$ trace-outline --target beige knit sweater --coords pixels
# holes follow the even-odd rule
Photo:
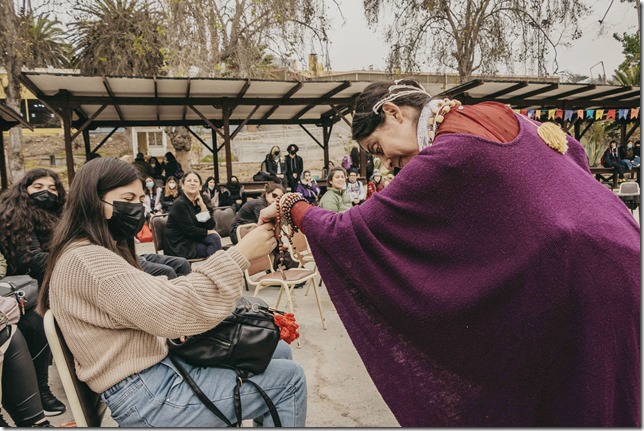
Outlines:
[[[50,306],[67,343],[75,358],[76,372],[80,380],[85,381],[93,391],[100,393],[132,374],[146,369],[162,360],[167,354],[165,339],[200,333],[213,327],[230,313],[236,300],[241,297],[243,270],[250,264],[234,247],[226,251],[219,251],[197,267],[187,276],[169,280],[165,277],[155,277],[131,266],[121,257],[105,248],[84,241],[72,246],[62,254],[53,271],[50,286]]]

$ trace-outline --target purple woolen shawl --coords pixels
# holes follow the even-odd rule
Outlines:
[[[548,147],[536,132],[536,124],[517,114],[521,132],[513,142],[500,144],[467,134],[444,134],[410,161],[389,186],[359,206],[339,215],[314,206],[305,213],[302,226],[335,307],[377,388],[402,426],[640,426],[640,228],[623,203],[590,175],[584,148],[569,136],[566,156]]]

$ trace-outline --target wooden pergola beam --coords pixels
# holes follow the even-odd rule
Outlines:
[[[112,100],[116,99],[109,83],[106,76],[103,76],[102,82],[108,94]],[[113,102],[114,107],[121,121],[124,121],[124,116],[118,102]],[[70,95],[69,99],[69,103],[74,103],[72,100],[73,96]],[[94,103],[97,104],[103,104],[101,103]],[[77,104],[81,104],[83,103],[79,103]]]
[[[294,116],[293,115],[292,120],[296,120],[300,118],[307,112],[312,109],[317,105],[319,105],[322,100],[329,100],[329,104],[333,103],[338,104],[342,104],[342,102],[330,100],[334,95],[338,93],[351,86],[351,81],[344,81],[344,82],[322,96],[318,99],[314,100],[306,107],[300,111]],[[298,99],[299,102],[303,99]]]

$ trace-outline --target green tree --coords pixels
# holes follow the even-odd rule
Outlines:
[[[499,65],[503,64],[512,72],[515,62],[521,62],[537,70],[541,77],[549,74],[547,58],[554,53],[551,73],[557,72],[556,49],[581,36],[579,20],[590,12],[583,0],[544,0],[540,1],[524,0],[363,0],[367,20],[371,27],[378,27],[386,9],[392,22],[386,25],[385,39],[391,44],[387,62],[389,70],[410,72],[420,70],[421,65],[436,70],[441,66],[458,72],[461,82],[468,81],[473,73],[496,74]]]
[[[71,45],[65,41],[66,34],[59,20],[51,19],[49,14],[45,13],[38,15],[34,15],[33,11],[26,11],[24,10],[19,13],[18,18],[23,51],[23,65],[29,68],[42,67],[65,67],[69,66],[71,55]]]
[[[625,58],[623,62],[619,65],[613,76],[613,81],[617,84],[639,86],[640,84],[641,61],[640,48],[640,37],[639,32],[632,34],[623,33],[621,36],[614,32],[613,37],[622,44],[622,52]]]
[[[71,24],[73,32],[73,43],[75,50],[73,64],[85,74],[94,75],[150,76],[158,74],[162,69],[164,62],[163,53],[165,45],[163,14],[146,1],[128,0],[83,0],[74,7],[79,19]]]

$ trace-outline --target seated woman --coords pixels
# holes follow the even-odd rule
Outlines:
[[[256,199],[252,199],[237,212],[230,227],[230,236],[232,244],[237,244],[238,240],[237,235],[237,227],[244,224],[253,223],[257,223],[258,222],[260,211],[274,202],[282,196],[285,192],[285,188],[280,184],[273,182],[271,182],[266,184],[260,197]]]
[[[314,179],[312,179],[310,171],[306,170],[302,174],[302,178],[301,178],[297,187],[296,192],[301,194],[309,203],[316,205],[317,203],[318,196],[320,192],[320,188]]]
[[[161,196],[163,192],[162,188],[156,186],[155,183],[154,178],[148,176],[145,181],[145,197],[143,202],[145,209],[145,215],[148,220],[153,214],[160,213],[162,209]]]
[[[209,201],[212,208],[216,208],[219,206],[220,196],[219,188],[217,186],[215,180],[213,176],[209,176],[206,180],[202,188],[201,192],[204,198],[205,198]]]
[[[163,192],[161,195],[161,205],[163,213],[168,213],[175,200],[182,194],[177,181],[175,177],[171,176],[167,178],[165,187]]]
[[[100,158],[88,162],[77,173],[72,184],[68,206],[57,228],[52,246],[51,263],[42,286],[38,309],[43,315],[50,307],[74,358],[76,375],[105,401],[119,427],[221,427],[225,424],[202,404],[168,357],[166,339],[198,334],[212,328],[229,315],[242,291],[243,272],[252,260],[268,253],[275,245],[272,226],[255,229],[229,250],[216,253],[186,276],[172,280],[147,274],[138,267],[134,251],[127,244],[144,221],[142,202],[144,192],[136,170],[130,164],[114,158]],[[306,416],[306,380],[302,368],[290,359],[291,353],[287,344],[281,342],[264,373],[249,378],[269,393],[284,426],[304,428]],[[231,421],[236,422],[233,395],[237,377],[234,370],[211,367],[194,367],[179,360],[203,392]],[[260,419],[265,427],[274,425],[267,406],[255,387],[249,384],[241,389],[242,419]]]
[[[246,202],[246,194],[244,191],[244,187],[239,182],[239,180],[234,174],[226,184],[222,191],[219,206],[228,206],[233,207],[236,213]]]
[[[349,195],[345,189],[346,181],[346,171],[341,167],[330,168],[327,180],[328,184],[327,190],[321,198],[319,205],[322,208],[338,213],[346,211],[353,206]]]
[[[29,275],[41,284],[50,256],[50,244],[55,226],[59,223],[65,202],[66,192],[58,174],[48,169],[33,169],[0,196],[0,251],[7,261],[7,275]],[[28,345],[35,370],[40,391],[40,400],[47,416],[61,415],[66,409],[65,405],[52,394],[49,385],[49,368],[51,353],[45,334],[42,316],[38,315],[35,310],[35,304],[27,304],[24,314],[19,321],[18,326]],[[17,422],[22,420],[14,417]]]
[[[221,239],[215,230],[215,221],[211,214],[211,210],[201,194],[201,178],[197,172],[190,171],[182,179],[183,193],[176,199],[169,212],[164,237],[164,254],[182,257],[188,259],[208,257],[222,248]]]

